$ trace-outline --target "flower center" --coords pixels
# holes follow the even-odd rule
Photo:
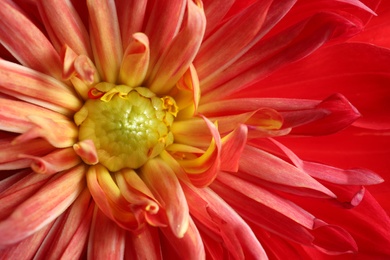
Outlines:
[[[106,167],[109,171],[117,171],[124,168],[131,168],[135,169],[141,167],[149,159],[158,155],[169,145],[173,143],[173,135],[170,129],[177,112],[177,107],[173,98],[168,96],[160,98],[146,88],[141,87],[133,88],[123,85],[116,86],[108,83],[99,83],[93,90],[92,99],[88,99],[82,108],[75,115],[75,121],[79,128],[79,141],[90,140],[94,142],[100,163]]]

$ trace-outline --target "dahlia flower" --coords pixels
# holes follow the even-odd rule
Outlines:
[[[0,259],[276,259],[366,258],[381,259],[390,258],[390,220],[387,214],[389,188],[383,182],[388,172],[390,113],[388,85],[390,81],[389,3],[375,0],[334,0],[322,1],[300,0],[93,0],[58,0],[24,1],[1,0],[0,5],[0,112]]]

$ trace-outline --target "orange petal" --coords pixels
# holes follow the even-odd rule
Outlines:
[[[0,1],[0,41],[19,62],[25,66],[54,77],[61,80],[61,63],[59,55],[45,36],[26,16],[22,14],[13,2],[8,0]]]
[[[18,206],[8,218],[0,222],[0,232],[2,235],[0,238],[0,245],[7,245],[18,242],[39,230],[63,213],[74,201],[85,187],[85,183],[82,181],[85,171],[85,166],[78,166],[68,171],[58,175],[32,196]]]
[[[92,51],[90,46],[88,33],[81,19],[70,1],[62,0],[56,0],[43,3],[42,2],[38,2],[40,13],[46,29],[48,31],[51,42],[53,42],[58,52],[62,47],[64,45],[68,45],[79,55],[83,54],[92,58]]]
[[[184,236],[188,228],[189,212],[187,203],[185,197],[178,180],[174,172],[164,161],[159,158],[155,158],[148,161],[141,169],[141,177],[154,195],[164,207],[169,222],[170,228],[175,235],[175,236],[180,238]]]
[[[70,115],[79,110],[82,104],[75,94],[73,90],[69,89],[66,85],[46,75],[14,63],[3,60],[0,59],[0,92],[4,93],[34,104],[39,105],[66,115]]]
[[[241,154],[246,144],[248,131],[247,127],[245,125],[241,125],[232,132],[226,136],[222,138],[221,162],[221,171],[230,171],[237,172],[239,167],[239,161],[241,157]]]
[[[158,260],[162,258],[161,246],[159,236],[158,229],[150,226],[145,226],[143,230],[139,234],[135,234],[130,232],[127,233],[126,240],[126,259],[137,259]]]
[[[137,87],[141,85],[145,78],[146,74],[149,64],[149,55],[150,57],[149,43],[148,39],[146,35],[142,33],[135,33],[132,37],[132,41],[128,45],[124,54],[120,70],[119,77],[119,81],[124,84],[130,87]]]
[[[119,25],[114,1],[106,0],[88,0],[87,3],[89,13],[90,23],[91,42],[97,68],[104,81],[112,83],[116,83],[122,57],[122,46]]]
[[[149,79],[148,80],[150,89],[157,94],[165,94],[169,92],[183,75],[185,73],[195,57],[202,41],[206,23],[203,8],[200,2],[194,3],[193,0],[187,0],[187,21],[183,24],[182,29],[163,52],[158,61],[154,67]]]
[[[94,211],[92,224],[89,236],[88,250],[87,255],[88,259],[94,259],[100,260],[110,259],[117,260],[123,259],[125,248],[125,230],[121,229],[116,223],[107,218],[105,214],[99,210],[100,209],[96,206]]]

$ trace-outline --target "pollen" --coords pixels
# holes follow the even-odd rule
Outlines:
[[[145,87],[131,88],[123,85],[117,86],[113,86],[109,89],[105,85],[104,93],[100,98],[88,99],[80,110],[74,116],[75,123],[79,126],[79,141],[92,140],[96,148],[99,162],[112,172],[118,171],[124,168],[129,168],[136,169],[142,166],[150,159],[160,154],[168,145],[172,144],[174,140],[173,135],[170,129],[175,117],[177,113],[177,107],[174,99],[168,96],[160,98]],[[98,91],[102,91],[102,86],[97,86]]]

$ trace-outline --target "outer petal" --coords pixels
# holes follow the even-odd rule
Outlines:
[[[60,51],[63,45],[67,45],[75,51],[79,55],[83,54],[92,58],[92,51],[90,46],[88,33],[85,27],[76,11],[70,1],[62,0],[56,0],[52,1],[38,1],[41,17],[42,17],[47,31],[58,52]]]
[[[125,230],[120,228],[116,223],[112,222],[108,217],[95,206],[89,239],[88,248],[88,259],[97,259],[101,260],[110,259],[123,259],[125,248]]]
[[[84,189],[84,190],[70,208],[58,218],[43,242],[35,256],[37,259],[50,258],[56,258],[61,257],[65,259],[68,258],[76,259],[81,257],[86,243],[92,218],[93,208],[94,204],[91,204],[91,197],[88,189]]]
[[[21,13],[18,7],[12,2],[8,0],[0,1],[0,41],[12,54],[19,62],[25,66],[52,76],[58,79],[61,79],[61,64],[59,55],[45,36],[25,15]]]
[[[213,101],[222,98],[239,91],[259,81],[267,76],[277,69],[300,59],[310,54],[331,39],[338,36],[348,35],[356,31],[359,25],[354,24],[343,17],[333,14],[324,13],[312,17],[299,23],[280,33],[257,44],[231,66],[222,73],[209,82],[211,89],[207,93],[203,92],[202,103]],[[247,94],[244,90],[243,94]]]
[[[175,250],[181,259],[185,259],[192,260],[205,259],[205,253],[203,243],[198,230],[191,217],[189,220],[189,226],[187,231],[182,238],[178,238],[170,229],[166,228],[162,229],[164,235]]]
[[[36,104],[61,113],[69,115],[80,109],[81,105],[81,101],[77,97],[74,92],[61,82],[41,73],[35,71],[13,63],[5,61],[0,59],[0,92],[7,94],[34,104]]]
[[[127,231],[126,237],[125,258],[127,260],[139,259],[140,260],[144,259],[155,260],[162,259],[161,246],[159,236],[158,229],[150,226],[146,226],[139,234],[135,234]]]
[[[81,181],[84,176],[85,166],[79,166],[60,175],[52,180],[29,199],[19,205],[11,215],[5,220],[0,222],[0,232],[2,235],[0,238],[0,245],[8,245],[19,241],[29,236],[49,223],[65,211],[65,209],[71,205],[86,185]],[[46,199],[50,196],[50,200]],[[28,218],[24,217],[28,214]]]
[[[388,87],[390,80],[390,68],[387,63],[390,58],[390,50],[360,43],[345,43],[325,48],[297,63],[282,69],[261,82],[261,90],[256,85],[246,90],[245,95],[251,96],[255,95],[264,97],[277,95],[281,97],[319,98],[321,99],[334,93],[338,92],[342,94],[358,109],[362,116],[354,125],[371,129],[390,129],[389,121],[390,108],[388,100],[390,99]]]

